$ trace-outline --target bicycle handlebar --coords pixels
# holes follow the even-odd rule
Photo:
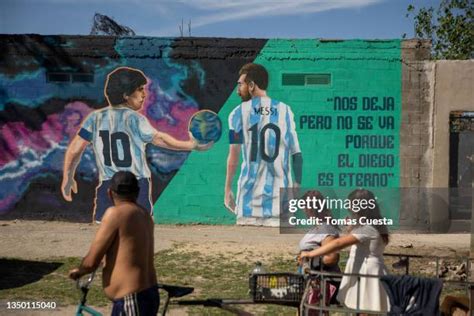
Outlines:
[[[80,278],[76,280],[76,287],[79,289],[89,289],[89,287],[93,280],[95,276],[96,272],[97,271],[93,271],[89,276],[86,281],[82,282],[81,282],[83,279],[83,277]]]

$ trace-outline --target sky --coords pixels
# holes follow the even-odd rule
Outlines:
[[[117,23],[132,28],[138,36],[176,37],[180,35],[178,24],[184,21],[184,35],[188,36],[188,22],[191,21],[191,35],[199,37],[256,38],[314,38],[337,39],[391,39],[400,38],[405,32],[408,38],[413,37],[413,19],[405,16],[408,5],[413,4],[416,8],[429,6],[438,7],[440,0],[264,0],[238,0],[232,1],[216,0],[0,0],[0,34],[13,34],[32,33],[46,35],[62,34],[75,35],[89,35],[92,24],[93,17],[96,12],[112,17]]]

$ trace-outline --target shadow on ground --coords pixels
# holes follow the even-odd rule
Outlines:
[[[60,267],[64,263],[58,262],[44,262],[10,259],[0,258],[0,269],[2,276],[0,279],[0,290],[10,289],[19,287],[36,282]]]

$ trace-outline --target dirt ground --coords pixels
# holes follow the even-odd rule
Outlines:
[[[273,256],[291,256],[296,253],[298,241],[302,238],[302,234],[280,234],[278,228],[240,226],[182,225],[156,225],[155,232],[155,251],[171,248],[176,243],[200,252],[209,254],[230,252],[236,254],[235,259],[244,258],[243,254],[250,252],[262,257]],[[60,222],[38,221],[0,221],[0,257],[9,257],[21,259],[45,259],[55,257],[81,257],[85,255],[97,229],[98,225]],[[470,234],[392,234],[387,252],[408,253],[443,256],[468,255],[470,246]]]
[[[231,254],[237,260],[249,260],[245,258],[250,252],[255,255],[255,261],[277,256],[290,258],[294,257],[301,234],[280,234],[279,228],[231,226],[185,225],[156,225],[155,232],[155,251],[171,248],[178,243],[180,247],[188,248],[206,254]],[[33,260],[50,259],[56,257],[82,257],[86,253],[98,226],[94,224],[82,224],[61,222],[35,221],[0,221],[0,257]],[[392,234],[391,242],[386,252],[411,254],[445,256],[468,256],[470,247],[470,234],[460,234],[438,235],[432,234]],[[68,306],[54,312],[35,312],[34,315],[61,315],[74,313],[74,306]],[[28,315],[24,312],[11,312],[7,315]],[[101,310],[107,314],[109,309]]]

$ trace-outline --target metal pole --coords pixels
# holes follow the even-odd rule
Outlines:
[[[472,172],[471,173],[471,197],[472,205],[471,210],[471,230],[470,251],[470,260],[474,259],[474,212],[472,212],[474,208],[474,168],[471,168]],[[474,310],[474,287],[470,285],[470,313],[472,314]],[[470,273],[470,278],[467,279],[470,281],[474,281],[474,279],[473,275],[470,270],[472,265],[468,265],[468,276]],[[473,164],[473,162],[471,159],[471,164]]]
[[[326,301],[325,303],[327,293],[326,292],[326,276],[323,275],[322,280],[323,291],[323,295],[322,304],[319,305],[322,305],[325,309],[326,305]]]
[[[357,296],[356,307],[358,311],[360,308],[360,287],[361,277],[359,276],[357,276],[357,291],[356,289]]]

